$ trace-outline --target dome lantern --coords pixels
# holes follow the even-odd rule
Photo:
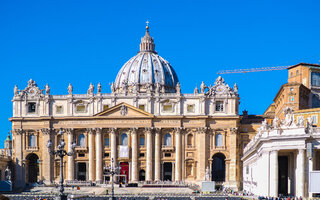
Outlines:
[[[150,36],[149,31],[149,23],[147,20],[146,31],[145,36],[141,38],[140,48],[140,52],[151,52],[156,53],[155,50],[155,46],[153,38]]]

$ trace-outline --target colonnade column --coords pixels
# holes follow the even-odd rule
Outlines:
[[[98,128],[97,130],[96,128],[96,183],[102,183],[102,128]]]
[[[67,171],[67,180],[74,180],[74,157],[75,151],[74,154],[72,156],[68,156]],[[71,145],[74,140],[74,134],[73,136],[74,132],[73,129],[69,129],[65,132],[67,132],[68,138],[68,152],[71,152],[72,150],[72,145]]]
[[[155,181],[159,181],[161,178],[161,161],[161,129],[157,128],[155,131],[155,177]]]
[[[308,174],[307,172],[308,181],[311,181],[309,180],[310,178],[310,172],[314,171],[313,170],[313,166],[314,160],[315,155],[311,155],[311,157],[308,157]],[[309,198],[311,199],[313,195],[313,193],[311,192],[309,192],[308,195]],[[309,187],[310,187],[309,183],[308,186]]]
[[[113,164],[115,168],[117,161],[117,148],[116,133],[116,128],[112,128],[110,129],[111,133],[111,159],[115,160],[114,161]]]
[[[50,185],[53,179],[53,169],[52,165],[53,163],[52,158],[48,150],[46,150],[44,151],[43,160],[43,165],[42,163],[43,171],[42,175],[43,174],[45,181],[44,179],[45,184],[46,184]],[[41,129],[41,130],[43,137],[43,141],[45,147],[47,143],[51,138],[51,132],[54,131],[49,128],[48,128]],[[40,169],[41,171],[41,168]]]
[[[89,180],[92,181],[94,180],[94,130],[92,129],[87,129],[89,136],[88,144],[89,148]]]
[[[270,172],[270,191],[270,195],[268,196],[274,197],[278,197],[278,151],[276,150],[270,152],[270,168],[269,166]]]
[[[137,128],[133,128],[131,129],[132,141],[132,170],[131,181],[134,182],[138,182],[138,143]]]
[[[152,143],[152,128],[150,127],[151,128],[146,128],[147,136],[147,158],[146,175],[146,181],[152,181],[152,173],[153,161],[152,163],[153,159],[153,153],[152,148],[153,150]]]
[[[305,150],[303,149],[299,149],[297,154],[296,161],[296,182],[295,180],[296,186],[296,196],[299,197],[305,197],[305,192],[304,188],[305,184],[305,158],[306,158],[305,154]]]
[[[176,151],[175,155],[176,159],[175,168],[175,181],[181,181],[182,161],[181,157],[182,151],[181,134],[181,128],[175,128],[175,145]]]

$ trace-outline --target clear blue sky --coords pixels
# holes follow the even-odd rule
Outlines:
[[[320,1],[288,1],[273,1],[269,0],[249,1],[212,0],[204,1],[98,1],[65,0],[41,1],[12,1],[0,0],[0,49],[1,83],[0,148],[12,124],[7,119],[12,116],[12,106],[13,88],[16,83],[20,89],[25,88],[29,79],[33,78],[42,89],[47,82],[51,87],[51,94],[66,94],[68,83],[74,84],[74,93],[86,93],[90,82],[96,84],[101,81],[103,92],[110,92],[109,83],[114,81],[118,71],[125,62],[137,53],[140,39],[145,34],[145,21],[150,20],[150,33],[155,38],[157,52],[171,63],[178,75],[182,88],[182,92],[189,93],[193,92],[194,87],[203,81],[208,85],[214,83],[218,70],[229,69],[291,65],[301,62],[320,63]],[[280,71],[227,75],[223,76],[230,86],[238,83],[241,100],[240,111],[247,109],[250,114],[262,114],[271,102],[281,85],[287,81],[287,71]]]

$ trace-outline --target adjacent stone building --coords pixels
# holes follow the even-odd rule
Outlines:
[[[104,167],[110,165],[112,157],[121,168],[121,174],[130,182],[147,181],[152,182],[161,180],[199,182],[208,177],[220,184],[237,189],[241,186],[240,149],[241,139],[238,129],[240,125],[238,89],[236,83],[232,89],[220,76],[209,87],[203,83],[190,94],[181,93],[181,87],[176,73],[170,63],[156,53],[154,39],[150,36],[148,25],[145,36],[141,39],[140,50],[137,55],[128,60],[120,70],[115,80],[111,85],[111,93],[103,93],[100,82],[96,87],[90,84],[87,94],[74,94],[72,85],[68,85],[68,94],[60,95],[52,95],[48,84],[44,89],[40,89],[34,80],[30,80],[26,88],[19,90],[17,85],[14,90],[13,105],[13,116],[9,119],[12,123],[13,143],[13,154],[16,176],[14,181],[17,186],[23,186],[27,183],[32,183],[42,180],[48,185],[58,181],[59,177],[59,161],[57,157],[50,156],[46,145],[49,139],[57,146],[59,139],[64,138],[69,150],[71,142],[76,142],[77,146],[73,157],[65,157],[63,172],[67,181],[76,180],[87,180],[100,184],[110,179],[105,173]],[[65,134],[58,134],[61,129]]]

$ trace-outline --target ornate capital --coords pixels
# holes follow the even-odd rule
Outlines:
[[[69,134],[73,134],[74,130],[73,128],[67,128],[63,130],[68,134],[69,136]]]
[[[230,132],[233,134],[237,134],[238,132],[238,127],[232,127],[234,128],[230,128]]]
[[[97,134],[101,134],[102,132],[102,128],[97,128],[95,129],[96,133]]]
[[[152,133],[153,127],[146,127],[145,130],[147,133]]]
[[[154,128],[155,132],[155,134],[160,134],[161,132],[161,128]]]
[[[116,132],[117,128],[109,128],[109,131],[113,134]]]
[[[132,127],[134,128],[130,128],[131,135],[132,134],[136,134],[138,129],[137,127]]]
[[[25,131],[22,129],[14,129],[14,132],[18,135],[20,135],[24,133]]]
[[[50,128],[43,128],[42,127],[41,132],[46,135],[51,134],[52,129]]]
[[[90,134],[94,134],[95,129],[93,128],[86,128],[86,131]]]
[[[198,129],[197,127],[197,132],[201,134],[206,134],[206,133],[208,129],[208,127],[199,127]]]
[[[180,127],[176,127],[173,129],[176,131],[174,132],[178,134],[181,133],[182,128]]]

